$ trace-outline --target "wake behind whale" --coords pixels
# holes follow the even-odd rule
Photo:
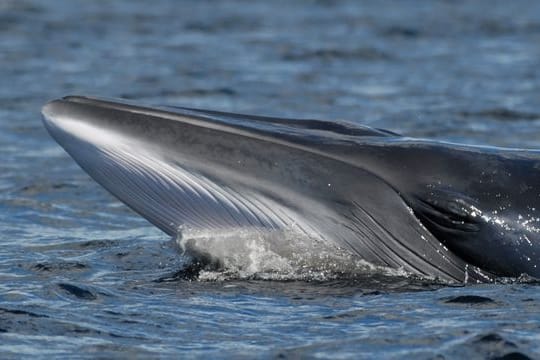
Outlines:
[[[183,248],[225,268],[234,264],[242,271],[275,274],[284,269],[312,269],[337,273],[386,269],[450,281],[490,281],[499,276],[540,275],[538,210],[536,205],[539,199],[540,154],[535,151],[477,147],[406,138],[390,132],[341,122],[271,118],[174,107],[148,107],[118,101],[81,97],[68,97],[48,103],[43,109],[44,122],[49,132],[86,172],[115,196],[169,235],[178,236]]]

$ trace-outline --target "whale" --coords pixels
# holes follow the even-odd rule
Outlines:
[[[46,103],[42,109],[42,119],[49,133],[86,173],[114,196],[168,235],[175,236],[184,229],[201,229],[217,232],[242,228],[258,231],[287,230],[332,244],[375,266],[404,270],[409,274],[452,282],[491,282],[503,277],[540,276],[540,151],[468,145],[402,136],[393,132],[344,121],[278,118],[163,105],[147,105],[123,100],[81,96],[68,96]]]

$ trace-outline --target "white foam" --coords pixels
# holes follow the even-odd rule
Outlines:
[[[376,266],[361,259],[356,255],[345,249],[338,247],[335,243],[306,235],[290,229],[283,230],[252,228],[232,228],[221,231],[211,230],[197,230],[184,228],[179,231],[176,241],[183,251],[189,254],[202,254],[208,256],[215,262],[219,263],[219,268],[215,270],[205,270],[200,273],[199,280],[249,279],[288,280],[329,280],[339,278],[347,278],[374,273],[381,273],[392,276],[408,276],[403,270],[390,269]]]

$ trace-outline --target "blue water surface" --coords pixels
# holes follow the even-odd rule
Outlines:
[[[161,358],[175,357],[250,358],[455,358],[540,357],[540,289],[537,283],[524,279],[503,284],[445,286],[418,278],[378,276],[350,279],[289,278],[273,281],[223,274],[210,280],[184,279],[176,274],[188,261],[173,241],[140,218],[94,183],[46,133],[40,121],[40,107],[48,100],[72,93],[116,97],[156,104],[171,104],[264,115],[348,120],[413,136],[468,143],[540,149],[540,2],[534,1],[246,1],[134,1],[2,0],[0,10],[0,357]]]

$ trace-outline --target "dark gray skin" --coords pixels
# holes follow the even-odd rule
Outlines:
[[[275,229],[293,227],[298,231],[316,235],[350,250],[359,257],[374,264],[403,269],[414,274],[436,277],[449,281],[490,281],[499,276],[515,277],[524,273],[540,278],[540,187],[540,152],[470,146],[407,138],[386,131],[340,122],[270,118],[173,107],[145,107],[120,101],[78,97],[68,97],[48,103],[43,109],[44,122],[49,132],[92,177],[115,196],[169,235],[175,235],[180,227],[219,229],[242,226]]]

